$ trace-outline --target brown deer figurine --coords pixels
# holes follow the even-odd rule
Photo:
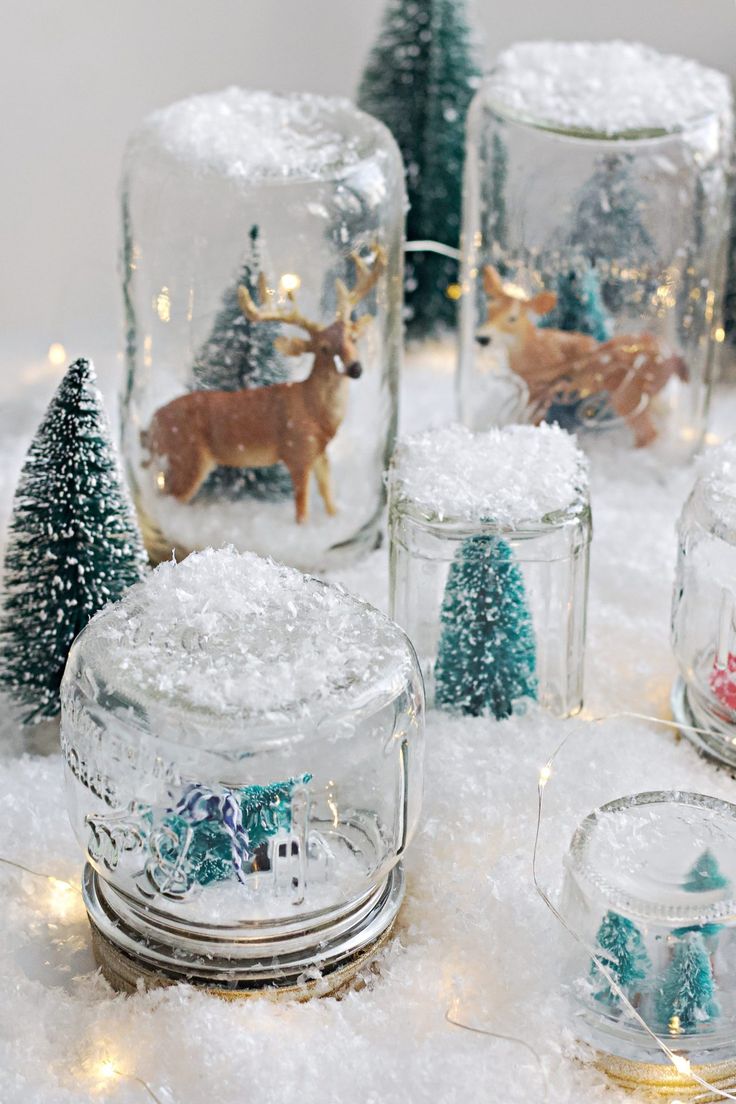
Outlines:
[[[486,266],[483,272],[484,286],[488,299],[487,318],[477,332],[476,339],[481,345],[495,344],[507,350],[511,370],[525,381],[529,392],[529,408],[535,423],[541,423],[554,400],[569,402],[606,391],[609,407],[631,427],[637,448],[648,445],[657,437],[657,431],[649,410],[651,398],[660,392],[673,374],[686,381],[689,373],[681,357],[668,353],[653,334],[619,335],[601,343],[591,336],[549,328],[537,328],[531,315],[543,315],[554,309],[557,299],[555,292],[543,291],[531,297],[514,285],[505,284],[494,266]]]
[[[358,379],[362,372],[355,343],[374,316],[366,314],[353,321],[352,312],[378,281],[386,266],[386,251],[376,245],[371,266],[354,253],[352,257],[356,272],[355,284],[350,290],[341,279],[336,281],[338,306],[335,320],[325,326],[307,318],[297,309],[293,291],[287,293],[286,304],[278,305],[263,276],[259,277],[259,306],[242,284],[237,297],[245,316],[253,322],[276,321],[301,328],[307,337],[277,337],[275,345],[283,354],[296,357],[310,352],[315,360],[306,380],[233,391],[200,390],[178,397],[157,411],[142,438],[144,444],[160,468],[158,479],[160,490],[185,504],[193,498],[211,471],[218,466],[253,468],[269,466],[282,461],[290,472],[294,489],[297,523],[308,518],[310,479],[313,472],[328,515],[336,514],[326,447],[338,431],[346,412],[348,379]]]

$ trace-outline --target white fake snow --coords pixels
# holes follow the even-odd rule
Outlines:
[[[732,101],[730,83],[726,75],[684,57],[663,54],[642,44],[619,41],[601,42],[561,42],[542,41],[520,43],[501,53],[485,86],[488,99],[535,121],[564,128],[589,130],[614,135],[623,132],[654,129],[674,130],[712,114],[729,115]]]
[[[540,1054],[549,1082],[548,1104],[631,1104],[636,1098],[614,1089],[591,1066],[575,1063],[574,1026],[560,990],[560,964],[573,947],[531,889],[530,864],[539,770],[564,734],[574,733],[547,787],[542,882],[556,891],[561,881],[562,857],[575,827],[594,807],[632,791],[679,787],[734,799],[734,783],[663,727],[622,718],[598,726],[582,720],[560,722],[531,712],[502,722],[429,714],[425,796],[420,830],[405,859],[409,886],[396,933],[364,990],[302,1004],[278,1005],[264,999],[225,1004],[182,987],[129,997],[114,994],[95,971],[81,899],[0,865],[0,979],[0,1098],[4,1104],[141,1104],[149,1098],[135,1080],[97,1078],[95,1065],[105,1057],[119,1070],[146,1079],[165,1104],[267,1104],[466,1104],[471,1101],[543,1104],[544,1088],[537,1065],[523,1046],[462,1031],[445,1020],[446,1011],[474,1026],[522,1038]],[[669,643],[669,608],[676,547],[674,522],[693,479],[693,469],[668,469],[642,453],[621,455],[602,450],[591,466],[595,529],[591,560],[586,717],[628,709],[664,717],[675,668]],[[66,817],[60,758],[15,757],[19,734],[3,707],[0,728],[7,753],[0,761],[0,855],[78,882],[82,861]],[[424,355],[407,366],[404,385],[405,431],[414,431],[451,411],[450,353],[424,370]],[[0,539],[21,457],[43,405],[34,391],[5,403],[0,414],[4,462],[0,469]],[[340,573],[339,580],[378,604],[387,602],[386,548]],[[736,393],[723,387],[713,403],[717,425],[734,425]]]
[[[165,562],[127,593],[121,601],[96,615],[86,632],[86,642],[105,690],[131,701],[166,702],[180,709],[207,710],[275,723],[287,720],[317,723],[324,717],[353,708],[375,695],[399,691],[411,661],[405,637],[385,615],[334,586],[328,586],[293,569],[255,555],[225,548],[194,553],[181,563]],[[181,641],[177,666],[171,664],[171,645]]]
[[[397,498],[410,500],[427,516],[472,521],[488,519],[510,527],[526,521],[536,521],[548,514],[577,504],[587,491],[587,463],[573,436],[555,425],[511,426],[474,434],[463,425],[457,424],[423,432],[404,439],[397,450],[391,477]]]
[[[384,130],[378,123],[356,109],[348,100],[308,94],[279,95],[267,92],[249,91],[233,86],[223,91],[192,96],[150,114],[130,140],[129,154],[136,154],[145,147],[154,147],[165,151],[177,160],[191,165],[192,171],[214,171],[229,177],[255,182],[267,179],[319,179],[326,173],[358,163],[361,155],[359,142],[345,133],[346,116],[355,132],[360,119],[364,129]]]

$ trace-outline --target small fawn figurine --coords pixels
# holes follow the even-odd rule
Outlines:
[[[486,266],[483,271],[484,287],[488,300],[487,318],[475,336],[480,345],[497,344],[506,350],[512,371],[526,382],[529,393],[529,408],[535,424],[542,422],[553,401],[570,402],[606,391],[609,407],[630,426],[637,447],[647,446],[657,437],[657,431],[649,409],[651,398],[660,392],[674,373],[684,382],[689,378],[686,366],[681,357],[668,353],[653,334],[619,335],[601,343],[591,336],[549,328],[538,329],[530,315],[544,315],[553,309],[557,300],[556,293],[544,290],[531,298],[514,285],[505,284],[494,266]]]
[[[277,321],[301,328],[307,337],[277,337],[275,345],[283,355],[300,356],[308,352],[315,357],[311,371],[306,380],[233,391],[199,390],[179,397],[157,410],[141,441],[159,466],[159,489],[183,503],[190,502],[212,470],[218,466],[253,468],[270,466],[282,460],[289,471],[294,490],[297,523],[307,521],[311,473],[315,475],[327,514],[336,514],[326,448],[342,424],[347,404],[348,378],[358,379],[362,371],[355,342],[374,317],[368,313],[353,321],[352,313],[378,281],[386,266],[385,250],[376,245],[371,266],[353,252],[356,280],[352,290],[341,280],[336,280],[338,306],[335,320],[326,325],[307,319],[296,307],[293,290],[287,293],[287,305],[278,306],[261,273],[258,306],[244,286],[239,286],[238,299],[244,314],[253,322]]]

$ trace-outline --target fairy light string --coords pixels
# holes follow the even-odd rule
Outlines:
[[[560,925],[589,956],[631,1017],[659,1049],[679,1074],[688,1078],[706,1091],[736,1104],[736,1096],[725,1089],[713,1085],[692,1069],[689,1059],[675,1052],[649,1026],[634,1006],[595,947],[576,931],[555,905],[539,880],[538,861],[544,818],[544,793],[553,775],[554,764],[575,733],[570,730],[560,741],[539,772],[537,787],[537,807],[532,856],[532,880],[536,892],[548,910]],[[531,1054],[539,1068],[544,1084],[544,1100],[549,1096],[549,1084],[546,1071],[540,1055],[526,1040],[469,1024],[458,1019],[456,999],[445,1013],[445,1020],[451,1025],[476,1034],[522,1046]],[[588,724],[597,724],[620,719],[633,719],[668,728],[700,735],[709,735],[709,731],[702,728],[633,711],[620,711],[587,719]],[[138,1084],[153,1104],[169,1104],[171,1097],[164,1101],[146,1080],[135,1074],[120,1070],[112,1060],[104,1059],[97,1067],[97,1075],[107,1079],[118,1077]],[[16,860],[0,856],[0,864],[31,876],[71,890],[81,896],[80,886],[65,879],[32,868]]]
[[[711,1084],[692,1069],[689,1059],[671,1049],[649,1026],[633,1005],[594,946],[578,933],[557,908],[541,884],[538,875],[538,857],[544,813],[544,792],[552,776],[555,762],[574,733],[570,731],[564,736],[539,772],[537,810],[532,859],[532,877],[535,890],[547,908],[563,928],[590,957],[629,1014],[661,1051],[679,1074],[689,1078],[708,1092],[724,1100],[736,1101],[736,1096],[724,1089]],[[661,726],[700,735],[709,735],[708,731],[701,728],[632,711],[620,711],[615,713],[589,718],[587,723],[596,724],[619,719],[635,719]]]
[[[173,1104],[171,1096],[167,1093],[165,1101],[145,1079],[136,1074],[121,1070],[110,1058],[105,1058],[94,1066],[93,1076],[96,1080],[105,1082],[118,1078],[136,1083],[146,1094],[148,1099],[154,1104]],[[46,880],[53,888],[62,887],[66,890],[71,890],[81,899],[81,890],[79,885],[67,880],[45,872],[36,870],[18,861],[0,855],[0,865],[16,870],[40,880]]]

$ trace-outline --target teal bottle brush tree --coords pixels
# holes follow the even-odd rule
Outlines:
[[[597,945],[600,950],[600,959],[625,995],[633,1003],[640,993],[647,978],[651,963],[639,930],[631,920],[613,911],[608,911],[602,921],[597,934]],[[595,960],[591,964],[590,977],[594,984],[601,986],[593,992],[596,1000],[613,1008],[619,1008],[621,1004],[620,996],[612,987]]]
[[[518,699],[537,697],[535,638],[521,571],[507,542],[494,536],[478,535],[463,542],[450,568],[441,611],[441,632],[435,668],[436,704],[474,716],[489,714],[500,720],[510,716]]]
[[[459,248],[465,117],[480,76],[474,60],[464,0],[388,0],[379,37],[369,57],[358,91],[358,105],[385,123],[396,139],[406,166],[409,207],[406,232],[407,241],[434,241],[455,249]],[[421,337],[455,324],[458,261],[430,251],[408,253],[406,265],[405,298],[409,335]]]
[[[258,280],[261,268],[258,226],[252,226],[249,235],[249,252],[238,275],[227,289],[209,335],[197,354],[193,370],[194,385],[196,389],[231,391],[265,386],[288,381],[288,369],[273,344],[281,328],[278,323],[256,323],[246,317],[238,301],[238,287],[245,286],[254,301],[258,301]],[[219,467],[209,476],[199,493],[204,499],[210,492],[236,499],[247,497],[272,501],[290,496],[292,492],[291,478],[284,464],[277,464],[270,467],[249,469]]]
[[[91,362],[80,358],[68,369],[30,446],[15,495],[4,568],[4,595],[0,618],[0,685],[22,709],[25,722],[38,722],[58,715],[61,679],[72,642],[93,615],[142,577],[146,558],[129,498],[123,484]]]
[[[710,957],[702,934],[697,931],[689,931],[677,940],[668,970],[657,997],[658,1017],[673,1036],[719,1017],[720,1011]]]
[[[558,298],[552,310],[538,319],[537,324],[538,329],[553,329],[589,336],[600,342],[606,342],[611,338],[613,331],[612,321],[604,305],[599,278],[595,268],[585,261],[579,261],[574,265],[569,265],[557,273],[551,288]],[[606,394],[602,394],[576,398],[571,402],[553,402],[545,417],[546,422],[555,423],[573,433],[582,425],[600,422],[612,416]]]

